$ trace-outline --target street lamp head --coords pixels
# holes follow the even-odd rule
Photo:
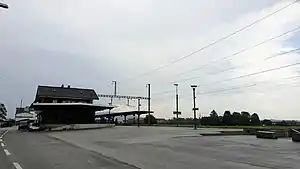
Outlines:
[[[175,83],[174,86],[178,86],[179,85]]]
[[[195,85],[191,85],[192,88],[196,88],[198,86],[194,84]]]
[[[7,9],[9,8],[8,5],[0,2],[0,7]]]

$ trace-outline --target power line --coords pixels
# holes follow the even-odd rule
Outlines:
[[[299,28],[300,30],[300,26],[297,27],[293,29],[283,33],[274,37],[272,37],[259,43],[249,47],[247,47],[239,51],[232,54],[219,59],[214,60],[204,65],[202,65],[193,69],[186,71],[177,75],[177,76],[181,76],[187,73],[195,71],[208,66],[209,65],[213,63],[215,63],[222,60],[226,60],[227,59],[238,55],[251,49],[255,48],[264,44],[268,42],[272,41],[281,37],[290,33],[297,31]]]
[[[279,56],[287,54],[298,51],[299,49],[300,51],[300,48],[299,48],[289,51],[274,55],[266,58],[265,60],[266,60]],[[192,77],[183,79],[177,81],[169,82],[171,83],[175,83],[182,82],[195,79],[201,78],[203,76],[194,76],[196,77]],[[230,70],[237,69],[235,68],[237,67],[233,68],[226,69],[215,74],[217,74],[222,73]],[[241,65],[243,66],[238,66],[241,67],[246,65]]]
[[[243,88],[254,87],[262,85],[268,83],[275,82],[273,81],[259,81],[261,82],[257,82],[249,84],[239,86],[235,86],[230,88],[222,89],[215,90],[201,93],[197,93],[200,94],[207,94],[214,93],[223,92],[225,91],[238,89]],[[285,78],[281,78],[286,80],[288,79],[292,79],[299,78],[300,76],[300,75],[296,75],[298,76],[287,77]],[[280,81],[276,83],[278,83],[278,84],[274,86],[282,86],[285,84],[279,84],[284,81]],[[293,84],[295,84],[294,82]]]
[[[244,49],[222,58],[220,58],[224,60],[242,53],[246,51],[254,48],[266,43],[274,40],[278,38],[288,34],[296,31],[300,29],[300,26],[285,32],[281,34],[274,37],[272,37],[261,42],[252,46],[245,48]],[[263,59],[263,60],[267,60],[272,59],[276,57],[294,52],[300,50],[300,48],[297,48],[292,50],[284,52],[278,54],[272,55]],[[236,67],[234,67],[219,71],[219,72],[212,73],[209,75],[214,75],[232,70],[248,65],[250,63],[247,63]],[[195,77],[187,78],[176,81],[169,82],[169,83],[173,83],[182,82],[195,79],[200,78],[200,76]],[[204,65],[202,65],[202,66],[177,75],[178,76],[185,74],[185,73],[199,69],[212,63],[212,62],[216,62],[216,60]],[[154,95],[170,93],[173,90],[169,91],[156,93]],[[254,62],[250,62],[251,64]]]
[[[216,90],[216,92],[212,91],[212,94],[216,94],[222,92],[233,90],[241,89],[242,88],[253,87],[257,87],[258,85],[259,84],[254,85],[254,83],[251,87],[251,85],[247,86],[244,86],[231,88],[217,92]],[[274,89],[278,89],[280,87],[285,87],[289,85],[295,86],[299,86],[300,84],[300,83],[295,83],[291,84],[279,84],[271,86],[273,87],[278,87]],[[268,91],[271,89],[273,88],[268,88]],[[204,93],[202,94],[206,94],[208,93]],[[209,91],[208,94],[210,93]]]
[[[221,80],[206,84],[206,85],[200,85],[200,86],[204,87],[202,86],[207,86],[207,85],[221,82],[229,81],[243,78],[256,75],[266,73],[273,71],[274,71],[290,67],[299,65],[300,63],[299,61],[298,63],[290,64],[275,68],[265,70],[252,73],[244,75],[239,76],[232,78],[225,79]],[[172,91],[164,91],[166,92],[156,93],[156,95],[165,93],[169,93]],[[193,79],[199,78],[197,77]]]
[[[235,86],[230,88],[224,89],[216,90],[205,92],[197,93],[197,95],[206,94],[216,93],[232,90],[237,90],[238,89],[251,87],[256,86],[255,82],[254,84],[246,85],[239,86]]]
[[[295,52],[299,50],[300,50],[300,47],[289,51],[287,51],[277,54],[264,58],[263,60],[267,60],[272,59],[276,57],[284,55]],[[249,62],[251,63],[247,63],[239,66],[229,68],[215,73],[209,74],[211,75],[215,75],[217,74],[226,72],[232,70],[246,66],[255,62]]]
[[[230,78],[218,81],[212,82],[215,83],[216,83],[228,81],[239,79],[252,76],[260,74],[267,73],[269,72],[278,70],[294,66],[300,65],[300,62],[297,62],[299,63],[290,64],[275,68],[265,70],[252,73],[244,75],[238,76],[239,77]],[[203,84],[202,86],[204,86]]]
[[[207,91],[202,92],[198,92],[197,95],[206,94],[211,94],[223,92],[227,91],[240,89],[244,88],[255,87],[259,86],[263,84],[275,82],[276,84],[276,81],[261,81],[257,82],[248,84],[239,85],[237,86],[232,86],[229,88],[224,88],[218,89]],[[300,78],[300,75],[295,75],[297,76],[291,76],[282,78],[280,79],[286,80],[291,79]],[[285,84],[279,84],[284,81],[278,81],[276,86],[282,86]],[[190,94],[188,95],[182,95],[181,99],[182,98],[186,98],[184,97],[190,96]],[[297,83],[293,83],[293,85],[295,84],[299,84]]]
[[[287,51],[277,54],[276,55],[265,58],[264,60],[268,60],[278,56],[284,55],[290,53],[295,52],[299,50],[300,50],[300,48],[297,48],[289,51]]]
[[[267,15],[237,30],[217,40],[216,40],[209,44],[189,54],[174,60],[169,63],[158,67],[150,71],[143,73],[137,76],[140,76],[147,75],[152,73],[163,69],[173,64],[183,60],[193,55],[210,47],[222,41],[227,39],[232,36],[250,27],[251,27],[256,24],[281,11],[291,6],[299,1],[300,1],[300,0],[296,0],[291,3]],[[126,80],[133,79],[133,76],[132,78],[124,79]]]
[[[174,92],[174,90],[168,90],[168,91],[156,93],[152,94],[152,96],[159,95],[161,95],[169,93]]]

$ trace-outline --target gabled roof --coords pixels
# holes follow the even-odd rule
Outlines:
[[[44,86],[38,86],[35,100],[37,100],[42,97],[51,98],[58,98],[73,99],[77,99],[90,100],[99,99],[94,89],[88,89],[76,88],[66,87]]]

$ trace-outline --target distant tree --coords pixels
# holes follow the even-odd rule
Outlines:
[[[232,115],[232,125],[241,125],[241,121],[240,123],[241,118],[241,114],[238,112],[234,112]]]
[[[210,112],[210,115],[209,119],[210,125],[220,125],[220,120],[218,115],[216,111],[215,110],[212,110],[211,114]]]
[[[153,124],[157,124],[157,121],[155,117],[151,114],[150,115],[150,125]],[[144,123],[147,124],[148,124],[148,116],[147,114],[144,120]]]
[[[210,117],[203,116],[200,120],[201,125],[211,125],[210,121]]]
[[[273,125],[272,121],[270,120],[265,119],[261,121],[262,125],[270,126]]]
[[[253,113],[250,118],[250,123],[251,125],[256,126],[261,125],[261,122],[257,113]]]
[[[240,119],[239,122],[240,120],[240,125],[250,125],[250,114],[248,112],[243,111],[242,110]]]
[[[223,115],[222,122],[223,125],[232,125],[232,119],[230,111],[226,110]]]
[[[210,117],[214,118],[218,117],[218,115],[216,111],[214,110],[212,110],[210,114]]]
[[[289,124],[284,120],[275,124],[277,125],[284,126],[288,126]]]

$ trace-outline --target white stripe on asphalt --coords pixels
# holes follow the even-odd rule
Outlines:
[[[2,142],[2,139],[0,139],[0,142]]]
[[[2,142],[1,145],[3,148],[5,146]]]
[[[22,169],[22,168],[18,163],[14,162],[13,165],[14,165],[16,169]]]
[[[0,139],[2,139],[4,135],[9,131],[7,129],[0,137]]]
[[[11,155],[7,149],[4,149],[4,151],[7,156]]]

